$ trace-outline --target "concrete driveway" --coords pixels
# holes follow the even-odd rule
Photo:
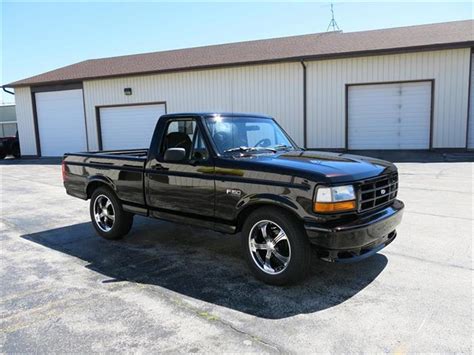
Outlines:
[[[0,164],[1,182],[1,304],[0,349],[1,353],[26,352],[161,351],[198,352],[388,352],[449,352],[472,353],[472,258],[473,218],[473,163],[400,163],[401,190],[399,196],[406,204],[406,212],[396,240],[376,256],[357,264],[339,265],[313,262],[311,277],[299,286],[281,288],[264,285],[253,278],[240,257],[238,238],[165,222],[136,218],[132,233],[122,241],[108,242],[96,236],[89,222],[88,203],[66,195],[62,186],[59,165],[45,161]]]

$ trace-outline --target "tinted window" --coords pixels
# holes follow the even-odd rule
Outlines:
[[[160,154],[163,155],[166,150],[170,148],[184,148],[188,159],[204,160],[208,159],[209,155],[208,150],[205,144],[198,126],[195,120],[190,119],[188,120],[178,120],[169,122]]]

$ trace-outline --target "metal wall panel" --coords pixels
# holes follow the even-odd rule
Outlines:
[[[300,63],[277,64],[130,77],[102,80],[84,81],[85,104],[90,150],[98,149],[95,106],[166,101],[168,112],[191,111],[236,111],[265,113],[274,116],[299,144],[303,144],[303,87],[302,68]],[[317,61],[307,62],[308,86],[307,100],[308,110],[308,146],[326,148],[345,148],[345,84],[434,79],[433,148],[466,147],[466,138],[468,90],[468,80],[470,49],[460,49]],[[16,94],[18,125],[23,155],[36,155],[36,149],[30,88],[16,88]],[[127,87],[132,88],[133,94],[127,97],[122,90]]]
[[[468,91],[468,80],[470,53],[470,48],[461,49],[423,52],[318,61],[307,62],[308,86],[307,100],[308,108],[308,146],[320,148],[345,148],[346,111],[345,104],[345,84],[377,83],[429,79],[434,79],[433,148],[464,148],[466,144],[466,126]]]
[[[221,69],[183,72],[101,80],[84,81],[84,88],[86,116],[88,124],[89,148],[93,150],[98,148],[96,118],[96,106],[145,103],[162,101],[167,103],[167,112],[213,111],[259,113],[267,114],[275,117],[278,121],[299,144],[303,145],[303,80],[301,63],[286,63]],[[124,95],[124,88],[132,88],[132,96]]]
[[[15,89],[16,115],[19,134],[20,146],[22,156],[29,155],[37,155],[36,146],[35,129],[34,124],[31,92],[29,87],[20,87]]]

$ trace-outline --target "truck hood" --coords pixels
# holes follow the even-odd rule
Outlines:
[[[396,167],[391,163],[383,160],[367,157],[341,153],[335,153],[320,151],[313,151],[309,150],[305,151],[300,150],[270,154],[263,154],[242,156],[236,159],[246,160],[253,165],[269,168],[274,171],[289,174],[296,175],[318,181],[323,181],[331,183],[345,182],[365,179],[377,176],[383,173],[387,173],[396,171]]]

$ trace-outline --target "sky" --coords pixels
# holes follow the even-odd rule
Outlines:
[[[312,1],[272,2],[266,1],[242,1],[238,2],[216,1],[201,3],[194,1],[183,2],[91,1],[69,2],[36,1],[30,2],[1,0],[0,14],[1,30],[0,85],[38,74],[87,59],[242,41],[313,33],[326,31],[331,18],[329,3]],[[396,2],[386,2],[334,1],[335,20],[342,31],[348,32],[468,19],[473,19],[473,7],[471,2],[428,2],[424,1]],[[1,102],[14,102],[14,97],[1,91]]]

